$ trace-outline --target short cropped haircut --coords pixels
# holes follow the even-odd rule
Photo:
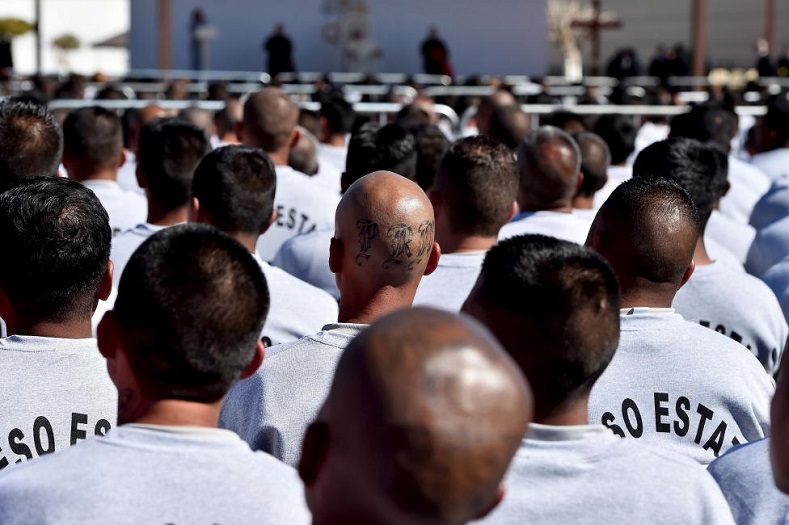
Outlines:
[[[542,117],[541,120],[541,125],[556,127],[565,131],[567,131],[569,124],[574,123],[580,125],[583,129],[587,129],[586,123],[583,117],[576,113],[566,110],[559,109]]]
[[[607,168],[610,164],[611,157],[609,148],[605,142],[600,137],[593,133],[589,132],[583,132],[572,136],[578,145],[581,152],[581,172],[583,175],[582,183],[577,192],[579,196],[591,197],[604,186],[607,180]],[[591,151],[596,147],[601,148],[603,152],[603,163],[593,162]]]
[[[88,107],[75,110],[69,114],[64,123],[63,129],[64,139],[64,156],[79,160],[88,164],[95,169],[118,167],[119,160],[123,150],[123,133],[120,119],[115,113],[100,107]]]
[[[0,188],[9,186],[15,179],[56,176],[63,152],[63,134],[53,115],[43,106],[32,102],[14,98],[10,98],[0,102]]]
[[[419,186],[425,190],[430,188],[446,153],[450,146],[450,142],[442,131],[437,126],[429,125],[421,127],[413,133],[416,141],[417,159],[415,181]]]
[[[516,105],[507,105],[495,108],[491,115],[488,125],[488,136],[492,139],[502,143],[513,152],[525,137],[529,130],[529,117]]]
[[[635,150],[635,141],[638,131],[633,122],[631,117],[623,115],[603,115],[597,122],[593,131],[599,136],[608,144],[611,155],[611,163],[614,165],[620,165],[626,162],[628,158]]]
[[[251,363],[269,307],[269,295],[266,282],[259,265],[243,246],[226,234],[211,226],[199,224],[184,224],[168,228],[151,236],[134,253],[125,268],[120,281],[114,311],[128,346],[127,354],[131,366],[147,394],[158,399],[176,399],[210,404],[221,399]]]
[[[340,96],[336,95],[330,97],[322,102],[319,113],[321,117],[326,119],[328,129],[331,134],[346,134],[350,133],[353,127],[356,116],[352,105]]]
[[[498,235],[499,230],[507,221],[519,189],[519,178],[515,162],[510,150],[504,145],[482,136],[459,139],[450,148],[443,160],[433,188],[438,191],[446,206],[452,228],[459,233],[489,237]]]
[[[157,119],[144,125],[140,132],[138,151],[138,165],[144,176],[152,199],[168,210],[174,210],[187,204],[190,198],[192,181],[195,169],[200,161],[210,150],[209,142],[204,132],[198,127],[188,123],[172,119]]]
[[[411,180],[415,179],[416,174],[417,158],[416,141],[413,135],[399,124],[388,124],[379,129],[373,124],[365,124],[352,136],[348,146],[348,153],[346,159],[346,169],[343,175],[343,187],[347,189],[354,182],[365,175],[380,170],[392,171]]]
[[[783,94],[770,96],[766,102],[767,112],[763,118],[766,126],[776,132],[776,141],[778,147],[786,147],[789,143],[789,101],[784,93]]]
[[[710,105],[695,106],[688,112],[674,117],[671,122],[669,138],[688,138],[697,140],[704,143],[711,142],[727,150],[730,148],[731,139],[735,135],[736,123],[736,114],[720,106]]]
[[[579,147],[570,135],[558,128],[550,126],[543,126],[529,133],[521,143],[517,151],[517,163],[520,176],[521,191],[528,193],[540,202],[552,202],[566,197],[571,198],[575,192],[575,185],[571,176],[580,172],[581,162],[581,155]],[[571,152],[571,161],[574,165],[568,166],[552,161],[545,153],[548,148],[563,148]],[[573,170],[571,174],[562,170]]]
[[[608,221],[612,221],[620,231],[618,241],[629,241],[632,245],[627,251],[628,262],[635,270],[637,274],[655,283],[679,283],[692,258],[695,241],[689,248],[686,260],[677,252],[678,248],[675,239],[665,237],[657,238],[646,234],[654,230],[653,224],[660,224],[670,217],[676,217],[693,228],[696,237],[703,231],[698,211],[690,195],[674,180],[662,177],[634,177],[618,186],[598,212],[595,223],[603,217]],[[612,250],[618,250],[617,246],[608,246]]]
[[[526,352],[541,352],[539,360],[550,364],[542,370],[551,375],[542,382],[553,387],[556,397],[587,393],[613,357],[619,340],[620,293],[615,273],[605,260],[588,247],[542,235],[524,235],[507,239],[490,249],[485,258],[478,283],[480,296],[483,301],[517,318],[539,335],[539,339],[521,348],[507,348],[508,353],[526,370],[524,363],[532,359]]]
[[[675,180],[690,196],[698,211],[702,229],[706,226],[715,205],[722,194],[726,183],[727,170],[722,170],[718,158],[711,148],[694,139],[682,138],[672,138],[652,144],[637,155],[633,168],[633,178],[663,177]]]
[[[192,186],[192,196],[199,200],[200,207],[207,215],[211,224],[229,234],[242,233],[258,235],[264,232],[268,225],[273,211],[276,188],[276,170],[270,158],[261,150],[244,146],[232,146],[220,147],[206,155],[196,169]]]
[[[15,309],[28,318],[56,322],[91,318],[99,284],[109,261],[112,234],[107,213],[94,193],[79,183],[65,178],[47,177],[19,181],[10,189],[0,194],[0,237],[3,241],[4,252],[0,260],[0,286]]]

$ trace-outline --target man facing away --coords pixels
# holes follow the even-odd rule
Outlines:
[[[764,437],[769,431],[769,404],[775,384],[754,355],[741,345],[715,331],[685,320],[670,307],[678,289],[688,281],[694,270],[693,255],[701,229],[698,211],[687,193],[673,181],[659,178],[629,180],[618,187],[596,215],[587,243],[610,263],[617,276],[622,292],[621,331],[620,345],[613,359],[592,390],[589,405],[590,420],[604,424],[620,436],[637,439],[667,451],[688,456],[703,464],[707,464],[733,446]]]
[[[421,281],[413,304],[458,312],[476,280],[487,250],[496,244],[499,231],[517,212],[516,198],[519,184],[515,162],[507,147],[480,136],[459,139],[446,154],[428,195],[433,205],[436,221],[436,239],[443,252],[435,272]]]
[[[257,251],[263,260],[271,261],[282,244],[291,237],[329,227],[333,224],[334,214],[339,198],[336,193],[329,192],[309,177],[292,169],[288,164],[289,151],[299,138],[296,128],[299,110],[286,94],[277,88],[268,87],[250,96],[245,103],[242,122],[238,134],[244,145],[261,149],[270,157],[277,170],[277,192],[275,205],[278,216],[269,233],[258,242]]]
[[[425,308],[398,311],[381,319],[351,342],[340,360],[326,403],[306,433],[299,469],[315,525],[347,523],[377,525],[458,525],[486,515],[502,498],[501,480],[531,417],[532,402],[527,383],[493,337],[475,320]]]
[[[295,342],[272,348],[269,352],[266,365],[231,391],[222,409],[220,425],[235,431],[256,450],[264,450],[293,466],[297,463],[303,434],[325,400],[337,362],[348,343],[373,321],[388,313],[411,306],[421,277],[435,271],[440,254],[438,246],[434,241],[434,218],[432,206],[423,191],[414,183],[392,172],[375,172],[356,181],[344,195],[337,210],[335,231],[329,251],[329,266],[335,275],[340,294],[339,323],[325,326],[323,331]]]
[[[103,435],[115,424],[117,396],[91,334],[91,317],[98,303],[110,294],[113,267],[109,260],[111,233],[107,215],[94,193],[77,182],[61,178],[49,177],[19,181],[15,187],[0,194],[0,236],[3,240],[4,254],[0,259],[0,316],[6,321],[8,336],[0,341],[0,470],[25,460],[62,450],[94,435]]]
[[[293,341],[318,332],[326,324],[336,322],[338,312],[337,302],[329,294],[294,277],[282,270],[271,266],[255,255],[255,248],[258,238],[267,231],[276,219],[274,204],[276,189],[276,173],[272,162],[262,151],[244,146],[224,146],[206,155],[196,169],[192,185],[192,201],[190,221],[213,225],[232,236],[250,251],[259,263],[267,281],[271,303],[271,309],[262,333],[264,344],[270,346]]]
[[[555,127],[544,126],[527,136],[518,149],[517,162],[520,179],[520,186],[517,199],[520,211],[510,223],[501,228],[499,239],[505,239],[519,234],[532,233],[547,235],[581,244],[585,241],[589,228],[589,222],[573,214],[573,199],[582,181],[581,168],[581,155],[577,144],[568,134]]]
[[[217,229],[203,225],[179,225],[149,237],[132,256],[123,274],[114,310],[106,314],[99,328],[99,349],[119,393],[118,420],[121,425],[100,439],[94,439],[66,453],[35,461],[0,479],[0,520],[4,523],[200,523],[308,523],[301,486],[294,471],[267,455],[253,452],[233,433],[216,428],[221,401],[233,383],[257,370],[265,352],[259,338],[269,305],[267,287],[260,268],[244,247]]]
[[[729,509],[717,486],[703,468],[690,459],[645,447],[630,440],[622,440],[601,424],[589,424],[588,407],[590,391],[614,355],[619,341],[619,292],[615,275],[603,259],[587,248],[541,235],[514,236],[489,250],[481,274],[463,309],[488,327],[519,366],[534,390],[535,415],[509,470],[504,501],[483,523],[498,524],[527,523],[563,523],[616,524],[733,523]]]
[[[116,267],[113,284],[117,288],[123,269],[134,251],[151,235],[167,227],[187,221],[192,180],[196,167],[204,155],[210,151],[210,145],[207,137],[203,131],[194,125],[176,120],[166,120],[158,119],[144,125],[141,130],[139,139],[136,176],[140,187],[144,188],[148,205],[147,219],[133,228],[116,236],[113,241],[111,257]]]
[[[108,110],[99,107],[79,108],[69,114],[63,125],[64,141],[63,164],[69,177],[82,183],[96,194],[109,215],[110,223],[114,234],[130,229],[145,220],[147,213],[147,201],[139,194],[123,190],[117,182],[118,171],[125,161],[121,121],[115,114]]]

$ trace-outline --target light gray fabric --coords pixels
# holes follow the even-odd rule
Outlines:
[[[662,524],[734,524],[725,499],[711,477],[700,466],[689,459],[646,447],[617,437],[601,425],[558,427],[532,424],[510,466],[505,482],[505,498],[489,517],[479,522],[492,525],[531,524],[554,524],[629,525],[637,523]]]
[[[719,243],[736,256],[740,263],[744,263],[751,245],[756,235],[756,230],[751,226],[728,217],[717,210],[713,210],[712,214],[707,224],[704,235],[705,241],[711,239]]]
[[[330,228],[317,230],[311,233],[293,237],[283,243],[276,255],[272,264],[280,268],[299,279],[323,290],[339,300],[340,294],[335,277],[329,268],[328,261],[331,240],[334,234],[334,226]]]
[[[344,349],[367,325],[349,324],[334,324],[327,326],[319,333],[288,344],[280,345],[269,350],[263,365],[253,376],[239,383],[230,391],[222,407],[219,423],[220,427],[232,430],[237,433],[255,450],[262,450],[292,466],[296,465],[300,456],[302,440],[308,426],[313,421],[329,392],[337,364]]]
[[[277,220],[266,233],[259,238],[256,252],[267,262],[272,260],[283,243],[288,239],[297,235],[313,232],[319,229],[334,228],[335,212],[341,196],[336,192],[330,191],[315,182],[310,177],[287,166],[276,166],[277,182],[275,201],[275,208],[278,214]]]
[[[541,234],[580,244],[585,244],[591,223],[572,213],[568,213],[549,211],[539,211],[535,212],[524,212],[514,217],[512,221],[501,228],[498,237],[499,241],[516,236],[526,234]]]
[[[745,346],[758,358],[768,373],[775,374],[780,363],[780,357],[789,334],[789,330],[779,303],[774,294],[764,282],[750,275],[733,271],[718,261],[709,265],[697,266],[689,281],[676,294],[673,304],[674,309],[687,320],[695,322],[729,337]]]
[[[174,432],[146,427],[121,426],[102,438],[97,438],[59,454],[32,462],[0,478],[0,522],[5,525],[24,524],[157,524],[220,523],[224,525],[239,524],[306,524],[310,522],[304,501],[302,486],[294,470],[262,453],[253,453],[244,442],[228,432],[213,429],[213,433],[222,433],[213,437],[205,430],[198,433]],[[231,439],[224,438],[223,433],[230,434]]]
[[[294,341],[317,332],[326,324],[336,322],[338,314],[338,303],[332,296],[322,290],[302,281],[282,270],[265,263],[255,254],[255,258],[260,265],[266,280],[270,296],[270,309],[263,330],[262,338],[268,347]]]
[[[767,272],[771,267],[779,262],[789,255],[789,215],[766,226],[758,231],[748,254],[745,266],[746,270],[753,275],[760,276]]]
[[[110,259],[114,262],[113,282],[113,286],[117,288],[124,268],[134,252],[148,237],[165,228],[165,226],[156,225],[145,222],[137,225],[133,228],[118,234],[113,238]]]
[[[779,148],[766,152],[757,154],[750,158],[750,163],[768,176],[773,181],[785,176],[789,175],[789,148]]]
[[[610,196],[619,185],[632,177],[632,166],[628,165],[623,166],[610,166],[607,171],[608,180],[600,190],[595,193],[593,201],[593,206],[595,210],[598,210]]]
[[[789,257],[786,257],[780,262],[769,269],[761,278],[777,297],[783,311],[785,319],[789,322]]]
[[[754,207],[749,222],[757,231],[780,219],[786,217],[789,213],[789,175],[784,175],[774,180],[767,193],[761,197]]]
[[[738,525],[782,524],[789,514],[789,497],[778,490],[774,484],[769,457],[769,439],[762,440],[747,444],[733,449],[709,465],[708,471],[718,483],[729,504]]]
[[[608,367],[592,389],[589,407],[590,422],[605,424],[621,437],[635,438],[671,453],[683,454],[705,465],[735,445],[763,438],[769,433],[769,410],[775,383],[751,352],[727,337],[684,319],[670,309],[660,310],[643,308],[624,311],[621,317],[621,336],[619,348]]]
[[[760,169],[730,154],[728,180],[730,184],[730,188],[726,195],[720,199],[719,208],[721,213],[742,224],[747,224],[756,204],[761,197],[768,192],[772,180]]]
[[[109,180],[86,180],[81,183],[94,192],[109,215],[109,221],[114,235],[132,228],[138,224],[145,221],[147,216],[147,200],[137,193],[123,190],[117,182]]]
[[[434,273],[421,279],[414,301],[414,306],[427,306],[455,312],[459,311],[473,287],[479,275],[485,256],[487,252],[473,252],[469,253],[442,254],[438,266]]]
[[[7,467],[14,471],[16,462],[63,449],[97,434],[102,435],[116,424],[117,404],[117,392],[107,372],[105,361],[99,352],[95,339],[63,339],[13,335],[0,340],[0,469]]]

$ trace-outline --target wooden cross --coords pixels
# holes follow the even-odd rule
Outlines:
[[[593,13],[591,18],[572,20],[571,27],[586,30],[591,41],[592,45],[592,56],[590,72],[594,75],[600,75],[601,38],[601,31],[607,29],[617,29],[622,27],[622,24],[616,15],[602,12],[601,4],[601,0],[592,0]]]

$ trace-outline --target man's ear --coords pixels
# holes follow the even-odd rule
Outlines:
[[[511,222],[516,215],[518,215],[519,211],[519,206],[517,202],[517,200],[514,200],[511,206],[511,207],[506,223],[507,223]]]
[[[343,254],[343,246],[341,241],[335,237],[331,238],[329,253],[329,268],[332,273],[337,274],[341,270]]]
[[[298,467],[298,472],[305,486],[309,487],[314,484],[327,457],[330,444],[330,432],[327,424],[319,421],[314,421],[308,428],[303,439],[301,455]]]
[[[244,143],[243,136],[244,131],[243,122],[237,122],[235,126],[235,131],[237,138],[240,143]]]
[[[436,269],[438,265],[441,254],[441,249],[439,244],[434,241],[432,249],[430,254],[428,260],[424,273],[425,276],[432,274]]]
[[[291,149],[295,148],[297,144],[301,137],[301,133],[298,129],[294,129],[292,134],[291,137],[289,145],[289,149]]]
[[[118,168],[120,168],[126,163],[127,159],[127,154],[125,149],[121,147],[121,155],[120,153]]]
[[[275,208],[271,214],[271,216],[268,223],[265,228],[261,234],[261,235],[267,231],[275,224],[278,219],[279,215]]]
[[[695,260],[691,260],[691,261],[688,267],[684,273],[681,282],[680,287],[685,285],[691,277],[695,269]]]
[[[584,173],[579,171],[578,176],[578,181],[577,179],[574,195],[578,195],[578,193],[582,185],[584,180]]]
[[[192,197],[190,201],[190,206],[188,214],[188,222],[195,223],[200,222],[199,218],[200,208],[199,200],[195,197]]]
[[[252,360],[247,368],[243,373],[240,379],[245,379],[251,376],[259,369],[263,362],[265,358],[265,348],[263,342],[259,340],[256,345],[255,352]]]
[[[494,499],[491,504],[478,515],[475,520],[481,519],[488,515],[501,503],[504,498],[506,490],[504,485],[502,481],[499,485]]]
[[[113,310],[109,310],[103,316],[97,327],[97,341],[99,350],[102,356],[106,359],[114,359],[117,353],[118,346],[122,339],[120,325],[116,315]]]
[[[114,264],[111,260],[107,262],[106,268],[99,283],[96,295],[96,299],[106,301],[112,291],[114,268]]]

